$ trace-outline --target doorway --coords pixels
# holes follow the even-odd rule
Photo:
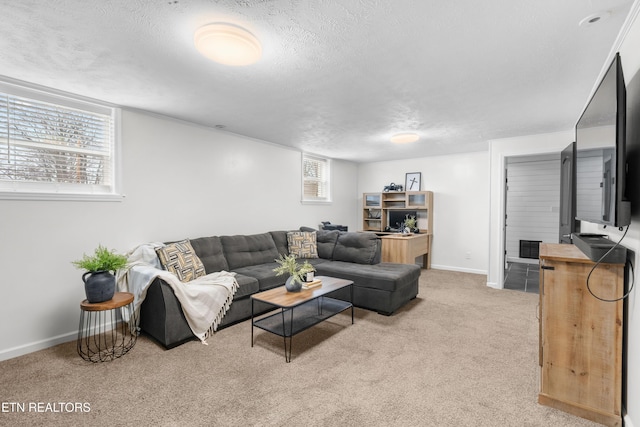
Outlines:
[[[503,288],[535,293],[539,293],[539,272],[538,247],[540,242],[557,243],[560,205],[560,153],[553,154],[507,157],[505,164],[506,171],[505,192],[504,273]]]

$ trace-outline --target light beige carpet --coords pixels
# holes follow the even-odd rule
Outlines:
[[[591,422],[537,404],[538,380],[538,350],[537,295],[485,287],[486,276],[434,270],[422,270],[419,296],[391,317],[356,308],[355,324],[351,326],[349,313],[343,313],[294,337],[292,363],[285,363],[282,338],[257,329],[254,348],[250,346],[250,321],[218,331],[206,346],[194,341],[168,351],[142,335],[132,351],[120,359],[102,364],[85,363],[76,353],[75,341],[0,363],[1,400],[0,425],[13,426],[103,425],[220,426],[359,426],[593,426]]]

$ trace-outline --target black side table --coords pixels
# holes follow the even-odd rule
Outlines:
[[[122,356],[133,348],[137,340],[137,334],[131,331],[130,325],[123,321],[118,322],[117,309],[128,310],[130,323],[137,324],[133,307],[134,294],[124,292],[116,292],[111,300],[99,303],[89,303],[86,299],[80,303],[81,312],[77,343],[78,354],[85,360],[96,363],[113,360]]]

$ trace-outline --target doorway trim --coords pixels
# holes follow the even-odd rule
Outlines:
[[[538,263],[537,251],[538,247],[536,242],[532,248],[535,253],[535,257],[522,256],[522,250],[528,248],[526,241],[531,240],[537,242],[557,242],[559,225],[561,162],[561,151],[547,154],[536,154],[512,156],[505,157],[505,225],[504,229],[505,251],[504,263],[506,268],[507,262]],[[518,208],[518,203],[525,203],[539,213],[532,216],[527,209]],[[539,185],[546,187],[553,183],[557,193],[546,194],[546,190],[541,189]],[[528,228],[529,221],[535,221],[541,227],[524,232],[523,227]],[[529,174],[534,178],[524,180],[518,176],[522,173]],[[534,197],[525,200],[517,195]],[[548,206],[553,209],[547,211]],[[541,190],[545,192],[544,196]]]
[[[575,131],[571,130],[560,132],[494,140],[489,141],[490,163],[490,189],[489,194],[490,202],[489,258],[487,286],[499,289],[503,289],[504,273],[504,235],[505,191],[504,182],[506,174],[506,157],[559,153],[573,140]]]

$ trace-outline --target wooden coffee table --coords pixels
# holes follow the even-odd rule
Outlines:
[[[282,286],[255,294],[251,296],[252,309],[251,346],[254,346],[254,326],[277,335],[282,336],[284,340],[285,359],[288,364],[291,360],[292,337],[297,334],[339,313],[351,308],[351,320],[354,324],[353,291],[353,281],[324,276],[315,277],[322,281],[322,287],[307,290],[303,289],[299,292],[289,292]],[[260,301],[280,309],[280,311],[262,318],[254,320],[254,301]],[[327,297],[326,294],[350,286],[350,302]]]

